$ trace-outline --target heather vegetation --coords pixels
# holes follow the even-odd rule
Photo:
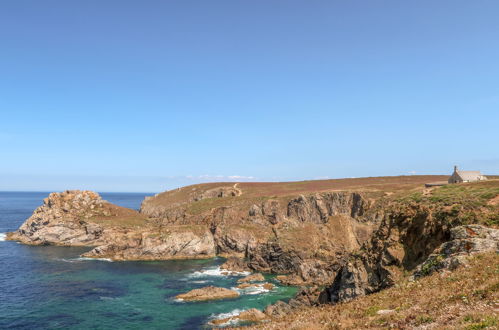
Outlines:
[[[453,225],[473,224],[473,223],[491,226],[495,226],[499,225],[499,201],[497,197],[499,194],[499,180],[489,180],[483,182],[446,185],[441,187],[431,189],[427,191],[420,191],[411,193],[399,199],[399,201],[408,203],[412,202],[421,205],[427,205],[435,210],[435,217],[444,219],[449,223]]]
[[[495,253],[487,253],[469,257],[469,265],[451,272],[437,273],[417,281],[410,281],[407,276],[400,279],[395,285],[388,289],[344,303],[305,308],[282,317],[276,317],[271,322],[254,326],[253,329],[349,329],[372,328],[408,328],[427,327],[439,329],[481,329],[488,328],[493,329],[499,327],[499,318],[497,312],[497,301],[499,297],[499,255]]]

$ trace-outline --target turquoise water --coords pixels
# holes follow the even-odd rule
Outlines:
[[[131,329],[200,329],[212,318],[223,317],[223,314],[254,307],[260,309],[280,299],[287,299],[296,292],[296,288],[277,286],[273,291],[260,293],[245,291],[236,299],[198,303],[178,302],[174,298],[177,294],[208,285],[220,286],[230,288],[235,286],[239,276],[221,276],[218,267],[224,260],[220,258],[205,260],[141,262],[110,262],[102,260],[87,260],[77,257],[89,248],[38,246],[28,246],[6,241],[0,241],[0,328],[25,329],[108,329],[112,328]],[[0,194],[0,232],[10,231],[18,227],[47,194],[41,193],[4,193]],[[144,194],[102,194],[105,199],[127,207],[138,208]],[[266,277],[272,282],[272,277]]]

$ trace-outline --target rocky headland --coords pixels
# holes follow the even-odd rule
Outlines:
[[[267,307],[265,321],[315,306],[343,303],[393,287],[406,277],[414,281],[444,271],[454,270],[467,263],[470,255],[498,250],[499,203],[499,180],[424,189],[423,183],[441,180],[440,176],[410,176],[278,183],[214,183],[184,187],[146,198],[139,211],[123,208],[104,201],[97,193],[89,191],[69,191],[51,194],[24,224],[6,238],[27,244],[44,245],[88,246],[92,249],[83,256],[119,260],[158,260],[226,257],[227,261],[221,268],[227,272],[244,271],[274,273],[281,284],[303,286],[296,298]],[[241,285],[265,285],[260,274],[255,274]]]

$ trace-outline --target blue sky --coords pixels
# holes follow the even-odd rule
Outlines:
[[[0,2],[0,190],[58,190],[79,188],[103,191],[160,191],[182,185],[208,181],[285,180],[393,175],[450,173],[454,164],[488,173],[499,173],[499,1],[233,1],[99,1],[58,1],[18,0]]]

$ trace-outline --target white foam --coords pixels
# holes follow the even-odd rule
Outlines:
[[[242,289],[236,287],[232,287],[231,289],[237,291],[241,294],[250,295],[255,295],[269,292],[272,291],[263,287],[263,284],[256,284],[249,287]]]
[[[262,287],[264,286],[259,286],[257,287],[248,287],[247,289],[243,289],[245,290],[245,294],[251,295],[255,295],[269,292],[271,291]]]
[[[113,262],[113,260],[109,258],[92,258],[84,257],[81,257],[77,258],[77,260],[88,261],[100,261]]]
[[[221,326],[234,325],[241,321],[237,318],[236,318],[239,314],[243,312],[245,310],[236,309],[232,311],[227,313],[213,314],[209,317],[211,321],[212,320],[219,320],[228,319],[227,322],[222,323],[216,325]]]
[[[0,233],[0,241],[5,241],[6,239],[6,233]]]
[[[79,257],[78,258],[66,259],[63,258],[58,260],[71,263],[77,262],[86,261],[100,261],[113,262],[113,260],[108,258],[93,258],[83,257]]]
[[[248,272],[238,272],[230,271],[222,269],[219,267],[213,267],[211,268],[204,269],[200,271],[197,271],[189,275],[188,276],[188,277],[193,278],[205,277],[210,276],[246,276],[252,273]]]

